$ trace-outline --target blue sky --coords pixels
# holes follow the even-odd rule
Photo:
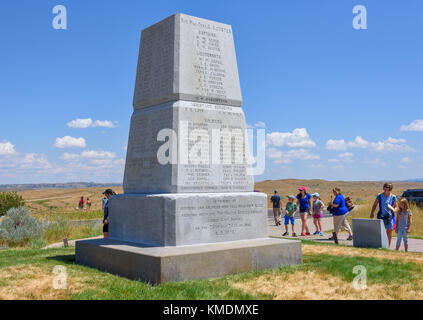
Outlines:
[[[230,24],[233,28],[243,99],[243,107],[249,126],[266,127],[267,141],[266,171],[255,180],[289,178],[320,178],[334,180],[393,180],[423,177],[423,78],[423,22],[422,18],[423,2],[418,0],[398,1],[310,1],[220,1],[161,0],[153,1],[3,1],[0,5],[0,105],[1,115],[0,138],[0,184],[81,181],[122,182],[132,103],[140,33],[142,29],[176,12],[180,12]],[[367,30],[355,30],[352,25],[354,6],[360,4],[367,7]],[[67,30],[55,30],[52,26],[54,5],[64,5],[67,9]],[[82,129],[72,127],[71,120],[90,118]]]

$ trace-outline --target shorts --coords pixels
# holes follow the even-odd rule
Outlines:
[[[300,209],[300,213],[306,213],[310,214],[310,208],[305,208],[307,209]]]
[[[285,216],[284,219],[285,219],[284,224],[287,225],[289,224],[290,221],[292,226],[293,225],[295,224],[295,220],[294,217]]]
[[[103,232],[108,232],[108,230],[109,224],[103,224]]]
[[[323,218],[323,214],[321,213],[317,213],[319,214],[313,214],[313,218],[317,219],[322,218]]]
[[[394,229],[393,220],[394,219],[385,219],[383,220],[385,228],[386,229],[392,230]]]

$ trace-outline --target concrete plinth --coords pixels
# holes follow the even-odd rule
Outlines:
[[[354,232],[353,243],[354,247],[384,248],[389,248],[389,244],[386,232],[384,225],[383,220],[377,219],[352,219],[353,230]]]
[[[200,193],[196,194],[188,193],[139,195],[141,194],[127,194],[115,196],[110,199],[109,206],[110,219],[109,228],[109,237],[115,240],[119,240],[147,244],[155,246],[175,246],[263,238],[268,237],[266,212],[267,208],[267,198],[265,194],[256,192],[245,192],[243,193]]]
[[[76,242],[76,263],[92,267],[131,279],[157,284],[168,282],[217,277],[232,274],[298,264],[302,263],[301,241],[266,238],[258,239],[207,244],[169,247],[153,247],[145,245],[108,239],[86,240]]]

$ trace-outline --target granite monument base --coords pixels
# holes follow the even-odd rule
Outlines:
[[[267,226],[267,197],[265,193],[251,192],[234,192],[232,193],[197,193],[139,194],[125,194],[112,197],[109,201],[109,238],[116,240],[135,242],[158,246],[177,246],[264,238],[268,237]]]
[[[389,244],[383,220],[379,219],[352,219],[352,224],[354,233],[353,242],[353,247],[381,248],[389,248]]]
[[[294,265],[302,263],[301,241],[264,238],[263,239],[245,240],[207,244],[165,247],[157,247],[109,239],[82,240],[76,242],[76,263],[92,267],[121,276],[154,284],[176,281],[210,278],[256,270],[275,268],[288,265]]]

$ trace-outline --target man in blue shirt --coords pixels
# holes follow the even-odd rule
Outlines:
[[[281,211],[282,203],[280,195],[278,194],[278,190],[274,190],[274,194],[270,199],[270,200],[273,204],[273,208],[274,218],[276,226],[281,225]]]
[[[105,199],[103,199],[104,217],[103,220],[103,230],[104,238],[108,238],[109,217],[109,199],[112,194],[113,196],[113,191],[110,189],[106,189],[105,192],[103,192],[104,197],[105,195]]]

